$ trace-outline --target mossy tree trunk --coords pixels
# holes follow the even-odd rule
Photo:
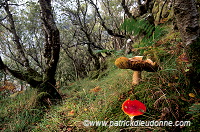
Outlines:
[[[43,23],[43,27],[45,34],[45,50],[44,54],[46,66],[45,68],[45,72],[42,85],[40,85],[41,91],[45,91],[49,93],[53,98],[57,98],[61,99],[61,97],[60,95],[55,88],[56,83],[55,78],[56,71],[59,58],[60,48],[60,38],[59,31],[57,28],[53,15],[51,4],[51,0],[39,0],[41,11],[41,16]]]
[[[15,21],[12,15],[10,10],[8,1],[6,0],[3,6],[4,9],[7,14],[7,16],[10,27],[11,28],[7,29],[13,36],[14,40],[14,44],[15,44],[17,48],[16,51],[17,51],[20,58],[20,59],[17,63],[18,63],[24,67],[20,71],[14,70],[8,66],[4,63],[1,57],[0,58],[0,70],[1,70],[17,78],[27,82],[29,84],[34,88],[37,88],[39,92],[47,92],[52,98],[53,99],[61,99],[61,97],[55,87],[56,83],[55,77],[60,50],[60,41],[59,30],[57,29],[55,21],[53,15],[51,4],[51,0],[39,0],[40,7],[41,13],[41,17],[43,24],[45,42],[44,45],[44,53],[45,63],[44,72],[40,73],[33,69],[30,64],[31,63],[27,56],[28,56],[25,51],[23,45],[20,41],[20,38],[17,32],[15,25]]]
[[[200,43],[199,38],[200,40],[199,33],[200,35],[199,22],[199,16],[196,5],[195,0],[175,0],[173,4],[174,4],[174,12],[177,23],[178,28],[181,34],[182,39],[183,43],[184,49],[186,52],[190,62],[192,65],[189,72],[188,73],[188,78],[190,81],[190,86],[195,88],[199,88],[198,87],[200,83]]]

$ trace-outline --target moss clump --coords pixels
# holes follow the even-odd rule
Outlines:
[[[121,58],[117,58],[115,62],[115,64],[118,68],[122,69],[126,69],[130,68],[130,66],[129,59],[125,57],[119,57]]]

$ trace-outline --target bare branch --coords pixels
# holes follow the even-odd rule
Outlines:
[[[114,33],[113,30],[109,29],[106,25],[104,20],[101,15],[97,6],[93,1],[94,0],[87,0],[95,9],[98,17],[100,20],[102,27],[104,27],[104,28],[107,32],[109,35],[122,38],[125,38],[125,36],[120,34]]]
[[[6,26],[1,22],[0,21],[0,25],[10,32],[12,32],[10,28]]]
[[[20,57],[22,60],[22,62],[27,69],[31,69],[29,65],[29,62],[25,55],[24,50],[21,43],[20,42],[20,38],[17,33],[15,26],[14,20],[9,8],[8,2],[6,1],[4,6],[3,6],[7,14],[9,23],[10,23],[10,28],[8,28],[5,26],[3,27],[9,30],[12,34],[14,38],[14,41],[17,47],[17,49],[20,55]]]

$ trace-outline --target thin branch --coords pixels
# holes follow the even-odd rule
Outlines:
[[[0,70],[4,70],[3,71],[10,74],[19,79],[26,81],[33,86],[34,86],[36,81],[34,81],[35,77],[37,76],[39,79],[41,76],[38,72],[34,70],[30,67],[28,58],[25,55],[24,48],[21,43],[20,40],[20,38],[17,33],[14,21],[13,15],[11,14],[8,2],[8,0],[5,0],[3,7],[6,13],[7,13],[8,21],[11,27],[6,29],[13,35],[14,40],[13,40],[16,46],[16,48],[19,53],[19,59],[16,59],[12,53],[11,50],[11,48],[9,47],[10,52],[14,58],[15,60],[15,62],[17,62],[26,68],[24,73],[20,72],[21,71],[16,71],[11,69],[3,63],[2,59],[0,57],[1,68]],[[32,85],[31,79],[34,83]],[[6,27],[7,26],[3,27],[6,28]],[[7,45],[9,46],[11,45]]]
[[[92,0],[88,0],[89,3],[95,8],[97,15],[100,20],[101,25],[102,25],[109,35],[122,38],[125,38],[125,36],[120,34],[114,33],[113,30],[109,29],[106,25],[104,20],[101,15],[97,6]]]
[[[6,26],[1,22],[0,21],[0,25],[10,32],[12,32],[11,29]]]
[[[0,19],[0,21],[2,21],[6,19],[7,19],[7,14],[5,17]]]
[[[20,42],[20,39],[17,33],[15,26],[14,20],[9,8],[8,2],[6,0],[4,8],[8,16],[8,20],[10,24],[10,28],[7,29],[12,33],[12,34],[14,38],[14,41],[17,47],[17,49],[19,53],[22,60],[22,62],[27,69],[31,69],[29,65],[29,62],[25,55],[24,50]]]
[[[117,30],[120,31],[120,27],[119,26],[118,27],[119,23],[117,20],[116,21],[117,17],[115,17],[111,10],[111,9],[110,5],[109,0],[106,0],[106,2],[102,1],[104,5],[107,9],[109,14],[112,18],[113,20],[114,25],[115,24]],[[115,19],[115,18],[116,18],[116,19]]]

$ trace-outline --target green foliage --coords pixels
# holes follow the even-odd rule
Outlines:
[[[130,18],[132,19],[125,19],[123,25],[122,23],[121,28],[125,30],[129,33],[134,35],[138,35],[142,32],[147,32],[147,36],[150,36],[152,33],[154,28],[155,27],[147,22],[149,21],[141,20],[137,20]]]
[[[200,103],[196,103],[198,104],[193,104],[190,108],[189,106],[189,111],[186,113],[191,114],[192,114],[194,118],[195,117],[199,117],[200,115]]]
[[[145,36],[142,39],[138,48],[140,47],[151,46],[163,36],[166,32],[163,27],[159,26],[155,26],[151,24],[147,21],[143,19],[142,20],[138,19],[134,19],[130,18],[131,19],[125,19],[123,24],[121,25],[121,29],[125,30],[126,31],[130,34],[135,36],[143,34]]]

